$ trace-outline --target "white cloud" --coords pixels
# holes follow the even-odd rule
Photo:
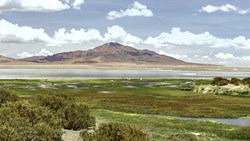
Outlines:
[[[221,12],[228,12],[226,13],[230,12],[233,12],[239,14],[246,14],[250,12],[249,9],[240,9],[239,7],[229,4],[224,4],[226,5],[218,6],[208,5],[199,9],[199,13],[200,12],[212,13],[220,11]]]
[[[83,0],[75,0],[73,4],[74,9],[78,9],[78,11],[81,7],[81,5],[82,5],[86,2]]]
[[[91,29],[87,30],[83,29],[78,30],[74,29],[71,29],[70,32],[66,32],[66,29],[64,28],[62,28],[55,32],[53,39],[59,43],[59,44],[72,43],[85,43],[90,42],[101,41],[105,40],[101,36],[99,31],[95,29]]]
[[[4,53],[0,53],[0,56],[6,56],[6,54]]]
[[[59,11],[72,8],[76,9],[80,9],[81,5],[84,4],[84,0],[64,0],[64,2],[63,2],[59,0],[1,0],[0,3],[0,14],[1,12],[10,11],[29,12],[44,12]]]
[[[34,42],[45,43],[53,42],[53,40],[45,33],[44,29],[36,29],[26,26],[20,26],[16,24],[13,24],[5,20],[0,20],[0,43],[30,43]]]
[[[118,42],[123,43],[127,45],[139,44],[143,40],[139,38],[128,33],[121,27],[117,25],[115,25],[111,27],[108,27],[108,32],[104,34],[104,38],[106,42]]]
[[[33,54],[28,52],[23,52],[16,55],[20,58],[26,58],[34,56],[47,56],[52,55],[54,54],[49,51],[45,49],[41,49],[41,51],[37,53]]]
[[[110,11],[108,14],[107,19],[112,20],[119,18],[125,17],[128,16],[140,16],[149,17],[153,16],[153,12],[147,8],[148,7],[142,4],[137,1],[135,1],[128,9],[124,11],[125,10],[115,11]]]
[[[16,55],[20,58],[25,58],[32,57],[34,55],[32,54],[27,52],[23,52],[19,54]]]
[[[81,44],[94,43],[115,42],[119,42],[128,45],[132,45],[141,43],[142,41],[143,40],[138,37],[134,36],[128,33],[121,27],[117,25],[112,26],[107,28],[107,32],[103,35],[100,34],[99,30],[95,29],[87,29],[89,30],[81,29],[77,30],[75,29],[71,29],[71,30],[67,32],[65,28],[62,28],[55,32],[53,37],[51,37],[47,34],[45,33],[44,29],[36,29],[26,26],[20,26],[16,24],[13,24],[5,20],[0,20],[0,43],[40,43],[45,44],[48,46],[60,46],[64,44]]]
[[[226,48],[230,47],[239,48],[250,49],[250,39],[246,39],[244,36],[240,36],[233,39],[225,39],[216,37],[212,35],[208,32],[206,32],[199,34],[195,34],[188,31],[186,31],[182,32],[180,28],[172,28],[171,32],[169,33],[164,32],[159,35],[155,37],[148,37],[144,42],[145,44],[152,45],[155,47],[163,47],[182,46],[201,46],[215,48]]]
[[[53,37],[54,42],[57,42],[60,46],[60,44],[75,43],[82,44],[94,42],[98,42],[102,43],[107,42],[117,42],[122,43],[127,45],[131,45],[138,44],[142,42],[142,39],[127,33],[123,28],[117,25],[112,26],[107,28],[107,33],[106,33],[102,36],[98,30],[96,29],[87,29],[89,30],[82,29],[78,30],[74,29],[71,29],[70,32],[66,32],[66,28],[62,28],[55,32],[54,36]]]
[[[207,55],[200,57],[203,59],[207,59],[211,58]]]
[[[163,51],[160,51],[159,54],[168,56],[179,59],[184,59],[188,58],[188,55],[184,55],[174,54],[170,53],[170,54]]]
[[[231,59],[235,59],[236,58],[233,54],[227,53],[219,53],[214,56],[217,58],[226,60]]]
[[[41,49],[41,51],[40,52],[35,54],[35,56],[49,56],[54,54],[49,51],[45,49]]]
[[[223,53],[221,52],[217,54],[216,53],[215,57],[223,60],[230,60],[231,59],[243,61],[250,61],[250,56],[234,56],[233,54],[227,53]]]

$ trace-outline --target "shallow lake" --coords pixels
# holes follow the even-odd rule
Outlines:
[[[215,71],[207,71],[173,70],[109,70],[103,69],[105,70],[97,69],[0,69],[0,79],[35,79],[58,78],[96,78],[100,79],[105,78],[179,78],[202,79],[213,78],[218,76],[230,78],[235,77],[241,78],[250,77],[250,71]]]
[[[190,120],[205,121],[210,121],[219,122],[227,124],[235,125],[240,126],[250,126],[250,118],[243,118],[233,119],[229,119],[213,118],[196,118],[180,117],[176,117],[176,119],[185,120]],[[152,117],[159,118],[169,118],[169,116],[166,116],[156,115]]]

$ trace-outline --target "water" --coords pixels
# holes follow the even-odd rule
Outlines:
[[[98,79],[105,78],[177,78],[204,79],[217,77],[219,76],[229,78],[235,77],[240,78],[250,77],[250,71],[216,71],[218,70],[211,71],[207,71],[173,70],[114,70],[88,69],[0,69],[0,79],[35,79],[58,78],[100,78]]]
[[[229,119],[213,118],[197,118],[181,117],[176,117],[176,119],[185,120],[190,120],[205,121],[212,121],[219,122],[223,123],[228,124],[239,126],[250,126],[250,118],[243,118],[233,119]],[[169,116],[154,115],[153,117],[158,118],[169,118]]]
[[[250,126],[250,118],[246,118],[230,119],[224,119],[208,118],[180,118],[178,119],[186,120],[190,120],[205,121],[214,121],[228,124],[240,126]]]

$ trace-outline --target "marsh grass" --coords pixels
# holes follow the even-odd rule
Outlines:
[[[0,85],[1,87],[19,95],[23,100],[31,100],[38,95],[47,95],[64,94],[70,96],[75,97],[78,103],[82,103],[92,107],[96,107],[104,109],[108,109],[116,111],[120,111],[145,114],[154,114],[178,116],[193,117],[206,117],[229,118],[245,117],[250,115],[250,97],[241,97],[218,95],[205,95],[201,93],[197,93],[190,91],[182,91],[177,87],[170,87],[173,85],[179,86],[181,84],[192,80],[178,79],[145,79],[141,80],[137,79],[133,79],[129,80],[125,79],[103,79],[101,80],[46,80],[48,81],[40,80],[1,80]],[[197,85],[211,83],[211,80],[194,80]],[[45,84],[52,85],[54,88],[42,88],[38,87],[40,83]],[[66,86],[69,84],[73,84],[76,88],[70,88]],[[107,94],[99,93],[105,91],[116,92]],[[123,87],[125,86],[134,86],[134,88]],[[12,87],[8,86],[12,83]],[[32,87],[36,89],[28,89]]]
[[[173,118],[156,118],[151,115],[179,116],[190,117],[206,117],[227,118],[250,117],[250,97],[229,96],[221,95],[207,95],[190,91],[181,91],[178,86],[179,86],[183,83],[192,81],[193,80],[179,79],[145,79],[141,80],[137,79],[120,79],[82,80],[0,80],[0,87],[18,95],[23,101],[33,101],[39,95],[54,95],[63,94],[69,96],[74,97],[79,104],[84,104],[91,107],[91,111],[97,118],[97,122],[114,122],[123,124],[127,124],[144,128],[147,132],[152,133],[153,139],[162,141],[171,140],[182,140],[186,139],[193,140],[199,139],[224,141],[236,139],[248,140],[249,136],[243,131],[249,131],[249,127],[244,128],[220,123],[191,121],[184,121]],[[196,85],[206,85],[211,83],[211,80],[194,80]],[[39,87],[42,84],[52,86],[52,87],[43,88]],[[112,93],[99,93],[104,91],[109,92],[114,92]],[[66,86],[73,84],[74,88]],[[124,86],[133,86],[133,88],[129,87]]]

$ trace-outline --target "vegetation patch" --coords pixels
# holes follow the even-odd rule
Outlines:
[[[48,140],[59,141],[61,140],[62,132],[61,128],[62,130],[61,122],[60,118],[55,115],[47,108],[32,104],[28,103],[16,102],[12,103],[8,103],[3,105],[0,109],[0,140],[3,141],[15,141],[30,140],[43,141]]]
[[[219,77],[215,77],[217,78],[214,78],[210,85],[201,85],[197,86],[194,88],[194,92],[197,92],[205,94],[211,94],[224,95],[241,96],[250,96],[250,87],[249,89],[250,83],[250,78],[246,78],[241,80],[237,78],[233,78],[230,80],[229,80],[225,78]]]
[[[42,106],[47,107],[51,110],[55,112],[62,120],[62,124],[65,129],[72,129],[74,130],[87,129],[91,127],[95,127],[95,118],[92,116],[91,116],[89,108],[86,106],[81,104],[79,105],[76,104],[75,99],[64,95],[56,94],[58,95],[50,95],[38,96],[36,100],[36,102],[37,104]]]
[[[87,131],[82,131],[81,134],[82,139],[88,141],[151,141],[151,139],[148,133],[144,132],[142,128],[134,127],[129,125],[114,123],[103,123],[99,125],[98,129],[95,130],[91,132]]]

